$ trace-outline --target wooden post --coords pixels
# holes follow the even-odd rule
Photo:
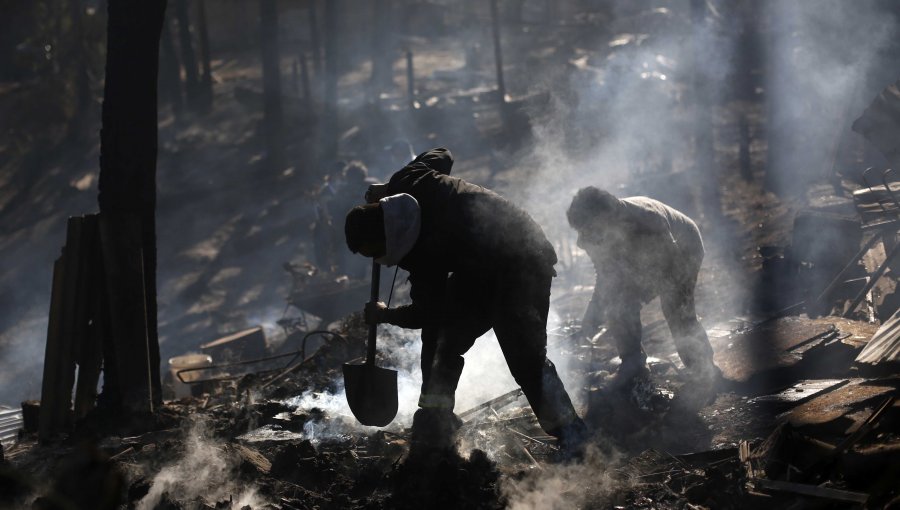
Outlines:
[[[167,17],[164,21],[161,33],[160,56],[160,87],[162,94],[165,99],[171,106],[176,116],[180,116],[183,112],[184,106],[184,101],[180,75],[180,62],[175,47],[169,27],[169,21]]]
[[[492,27],[492,33],[494,49],[497,81],[497,87],[500,103],[505,103],[506,99],[506,91],[504,79],[500,31],[499,17],[497,0],[491,0],[490,3]]]
[[[339,0],[326,0],[325,5],[325,20],[324,63],[325,111],[323,119],[322,140],[320,144],[321,152],[319,156],[320,161],[332,161],[338,154],[338,109],[337,105],[339,70],[338,34],[339,10]]]
[[[194,50],[190,27],[190,19],[187,0],[175,0],[175,12],[178,23],[178,33],[183,65],[185,70],[187,102],[189,107],[196,110],[200,106],[199,95],[199,84],[197,60]]]
[[[739,131],[739,164],[740,174],[745,181],[752,181],[753,177],[750,150],[751,139],[750,135],[749,124],[746,114],[742,112],[739,115],[738,125]]]
[[[200,108],[203,112],[207,112],[211,109],[213,100],[213,90],[211,74],[211,60],[205,4],[205,0],[197,0],[198,12],[198,23],[199,39],[202,73],[200,84]]]
[[[75,359],[74,344],[69,336],[73,323],[76,295],[78,255],[80,253],[81,217],[69,218],[67,226],[67,240],[61,255],[54,263],[53,280],[43,372],[39,426],[39,437],[41,441],[47,441],[66,429],[69,421],[68,416],[71,405],[71,394],[75,373]]]
[[[300,65],[300,69],[304,101],[306,113],[308,116],[312,116],[313,112],[313,106],[308,63],[306,53],[301,51],[299,55]]]
[[[416,95],[413,60],[413,54],[411,50],[407,49],[406,54],[406,65],[407,87],[409,106],[411,109],[415,109],[419,106],[416,100]]]
[[[117,381],[122,402],[126,409],[136,412],[153,411],[155,402],[159,400],[153,379],[154,368],[152,364],[151,341],[148,332],[148,312],[145,284],[145,259],[141,233],[141,220],[139,216],[120,212],[114,215],[102,214],[99,222],[100,242],[105,276],[108,313],[104,319],[109,320],[113,346],[114,360],[107,359],[107,363],[114,362],[117,366]],[[156,362],[158,367],[158,344]]]
[[[322,71],[321,41],[318,23],[316,0],[308,0],[308,17],[312,50],[313,65],[317,76],[321,76]]]
[[[392,85],[393,81],[393,60],[389,42],[391,33],[390,18],[388,14],[389,0],[375,0],[372,4],[373,14],[371,28],[371,45],[370,49],[371,53],[372,72],[370,80],[370,85],[376,99],[382,90]]]
[[[276,175],[284,169],[283,124],[281,105],[281,81],[279,61],[280,57],[278,34],[278,13],[276,0],[260,0],[260,21],[264,99],[264,130],[267,152],[266,166],[270,175]]]
[[[90,78],[88,74],[88,62],[86,58],[83,24],[83,3],[70,0],[70,10],[72,21],[72,30],[75,48],[74,54],[75,76],[75,109],[72,116],[72,121],[68,127],[67,138],[73,141],[83,141],[89,138],[86,127],[86,122],[91,105]]]
[[[713,141],[712,102],[712,92],[708,86],[709,80],[703,75],[701,64],[705,49],[701,47],[700,33],[706,29],[706,0],[690,0],[690,13],[693,27],[692,50],[693,67],[692,72],[693,76],[691,96],[691,105],[693,112],[695,161],[694,162],[694,179],[700,193],[698,209],[716,225],[721,217],[721,206],[718,188],[718,176],[716,171]]]
[[[82,303],[82,309],[79,315],[81,323],[76,325],[78,334],[75,360],[79,366],[75,391],[74,416],[76,420],[85,417],[94,407],[97,395],[96,391],[101,369],[105,322],[103,300],[103,276],[99,243],[99,229],[98,214],[85,215],[82,220],[82,257],[83,263],[82,282],[79,286],[79,298]]]

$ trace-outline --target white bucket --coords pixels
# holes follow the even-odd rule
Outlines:
[[[173,387],[176,398],[179,398],[191,395],[190,384],[182,383],[177,376],[177,372],[186,369],[206,367],[212,365],[212,359],[210,355],[192,353],[174,357],[169,359],[169,367],[173,380]],[[181,379],[187,382],[201,379],[206,372],[199,370],[181,373]]]

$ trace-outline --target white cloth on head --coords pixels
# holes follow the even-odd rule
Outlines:
[[[419,236],[421,225],[421,213],[418,203],[415,198],[408,194],[402,193],[383,198],[379,200],[383,212],[386,247],[385,255],[375,260],[378,264],[389,266],[395,265],[406,256],[415,244]]]

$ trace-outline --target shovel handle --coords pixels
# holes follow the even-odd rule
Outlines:
[[[369,325],[366,364],[374,366],[375,362],[376,346],[377,328],[376,324]],[[380,281],[380,264],[373,260],[372,267],[372,271],[370,297],[370,302],[374,303],[378,301],[379,297]]]

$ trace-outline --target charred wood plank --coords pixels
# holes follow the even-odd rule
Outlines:
[[[764,489],[826,499],[863,504],[867,502],[869,495],[865,493],[855,492],[824,487],[776,480],[758,479],[753,482],[758,487]]]
[[[103,277],[98,239],[98,215],[86,215],[83,220],[83,276],[80,294],[80,300],[84,307],[84,314],[78,329],[80,333],[77,348],[76,362],[78,366],[78,373],[75,392],[74,413],[75,419],[83,418],[94,407],[97,395],[96,391],[102,364],[103,327],[102,310]]]
[[[75,379],[76,333],[76,321],[79,297],[78,292],[79,275],[81,265],[82,217],[72,217],[68,219],[66,243],[61,256],[54,263],[53,282],[43,374],[39,426],[39,438],[43,441],[49,440],[66,429],[69,423],[69,414],[71,406],[71,392]]]

